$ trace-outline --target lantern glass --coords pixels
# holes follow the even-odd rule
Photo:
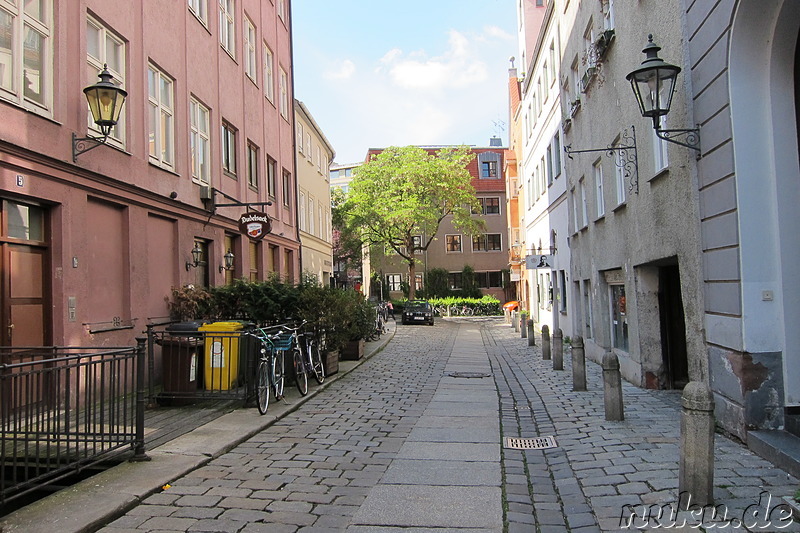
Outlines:
[[[117,124],[127,93],[127,92],[116,85],[111,81],[113,77],[106,68],[99,74],[101,81],[91,86],[85,88],[84,91],[94,122],[99,126],[102,133],[107,136],[112,128]]]
[[[198,242],[195,242],[195,245],[191,252],[192,254],[194,265],[196,266],[202,263],[203,255],[203,251]]]
[[[233,268],[234,264],[235,257],[231,250],[228,250],[226,254],[224,254],[224,262],[225,268],[226,270],[230,270]]]

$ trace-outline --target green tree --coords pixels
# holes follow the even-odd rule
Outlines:
[[[353,270],[361,271],[363,242],[357,232],[347,225],[346,204],[347,196],[341,189],[337,188],[331,191],[331,201],[332,227],[334,231],[333,256],[334,264],[338,265],[346,272]]]
[[[418,146],[401,147],[390,147],[373,157],[356,171],[346,205],[347,225],[365,242],[389,247],[404,259],[408,267],[409,280],[415,280],[418,253],[428,249],[445,217],[451,216],[454,227],[466,233],[479,233],[483,228],[482,220],[471,217],[472,211],[480,208],[467,166],[475,157],[468,147],[445,148],[432,154]],[[410,283],[408,299],[415,298],[415,283]]]

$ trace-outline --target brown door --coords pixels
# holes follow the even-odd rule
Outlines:
[[[45,232],[45,212],[42,208],[3,200],[2,209],[2,234],[0,238],[0,314],[2,321],[0,328],[0,344],[4,346],[41,346],[49,344],[49,319],[46,315],[46,303],[45,276],[47,260],[47,250]]]

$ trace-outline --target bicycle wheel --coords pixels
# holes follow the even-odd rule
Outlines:
[[[276,350],[273,355],[272,360],[272,381],[275,398],[278,400],[282,399],[284,395],[284,383],[285,379],[284,364],[284,350]]]
[[[308,395],[308,385],[306,369],[303,356],[299,348],[295,347],[292,351],[293,365],[296,384],[298,390],[302,396]]]
[[[310,367],[314,376],[314,377],[319,384],[323,384],[325,377],[325,371],[320,351],[315,341],[308,344],[308,351],[307,356],[310,361]]]
[[[261,415],[266,414],[268,408],[270,392],[269,387],[269,367],[266,360],[262,359],[259,363],[257,370],[256,392],[258,409]]]
[[[463,310],[464,312],[464,316],[472,316],[474,315],[474,311],[472,308],[468,308],[468,307]]]

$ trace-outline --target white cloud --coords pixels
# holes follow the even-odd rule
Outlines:
[[[352,78],[356,71],[356,67],[352,60],[346,59],[341,61],[332,69],[328,69],[323,75],[324,78],[330,80],[344,80]]]

